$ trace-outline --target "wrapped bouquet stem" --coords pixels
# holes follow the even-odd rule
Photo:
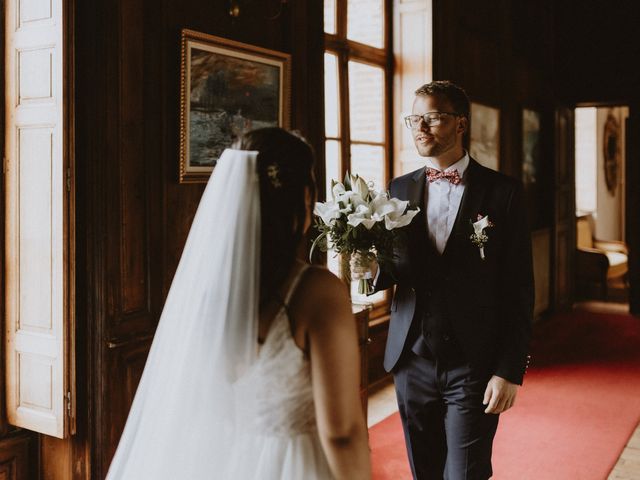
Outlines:
[[[357,270],[358,292],[364,294],[371,294],[371,267],[375,260],[379,264],[392,259],[394,246],[397,241],[397,231],[410,223],[420,209],[410,209],[408,201],[391,198],[387,192],[377,192],[363,179],[357,175],[353,176],[347,173],[343,183],[332,180],[332,199],[325,202],[317,202],[314,211],[316,218],[315,226],[318,232],[311,249],[311,256],[316,246],[325,252],[330,248],[338,254],[342,255],[342,269],[347,278],[351,278],[349,263],[353,255],[353,263]]]
[[[351,261],[355,268],[353,269],[352,278],[358,281],[358,293],[368,295],[373,293],[373,285],[372,287],[373,274],[372,270],[374,265],[377,261],[377,257],[375,251],[369,250],[367,251],[357,251],[351,254]]]

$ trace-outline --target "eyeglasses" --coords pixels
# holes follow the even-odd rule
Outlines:
[[[448,115],[457,117],[462,115],[458,113],[452,112],[428,112],[422,115],[411,115],[404,117],[404,120],[406,127],[411,129],[416,128],[420,126],[421,121],[424,121],[427,126],[435,126],[440,125],[443,116],[447,116]]]

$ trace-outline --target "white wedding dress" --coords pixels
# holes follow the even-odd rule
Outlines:
[[[332,478],[317,433],[309,362],[293,340],[285,307],[274,317],[263,346],[257,344],[259,319],[261,222],[259,178],[256,169],[258,152],[227,149],[221,156],[204,192],[168,295],[124,430],[106,478],[112,480],[323,480]],[[306,267],[298,265],[299,270],[285,298],[286,305]]]
[[[236,384],[237,413],[239,432],[231,456],[227,478],[252,480],[277,479],[325,480],[332,478],[317,431],[309,362],[302,351],[294,342],[286,307],[282,307],[273,320],[264,343],[260,349],[256,363]],[[284,300],[286,306],[307,266],[303,265],[299,270]]]

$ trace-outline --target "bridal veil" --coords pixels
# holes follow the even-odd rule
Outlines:
[[[222,469],[234,444],[236,418],[233,383],[256,361],[257,352],[260,246],[260,197],[258,176],[256,170],[257,152],[226,149],[218,162],[205,189],[169,292],[121,440],[107,475],[108,480],[161,480],[226,478]]]

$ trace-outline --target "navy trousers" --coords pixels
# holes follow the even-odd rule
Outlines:
[[[410,464],[414,480],[488,480],[492,474],[491,459],[492,445],[498,423],[498,414],[484,414],[486,406],[482,404],[484,393],[491,374],[471,368],[469,364],[454,364],[418,355],[407,349],[394,370],[394,381]]]

